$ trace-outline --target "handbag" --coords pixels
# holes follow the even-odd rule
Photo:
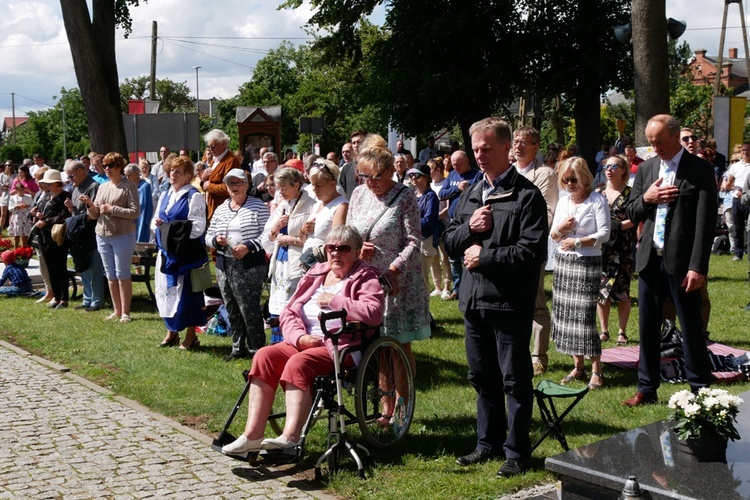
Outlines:
[[[206,262],[203,266],[191,269],[190,274],[191,283],[193,292],[201,292],[213,286],[213,279],[211,273],[209,262]]]

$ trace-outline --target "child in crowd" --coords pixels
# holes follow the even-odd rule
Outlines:
[[[32,291],[31,281],[25,269],[16,263],[16,257],[15,252],[10,249],[0,254],[0,258],[5,266],[4,272],[0,278],[0,294],[5,295],[12,296],[24,293],[28,293]],[[6,281],[10,281],[10,285],[5,286]]]
[[[32,223],[30,217],[30,208],[33,202],[32,196],[26,193],[24,187],[21,183],[17,183],[14,188],[9,200],[10,223],[8,231],[8,235],[14,237],[15,247],[26,246],[29,235],[32,227]]]

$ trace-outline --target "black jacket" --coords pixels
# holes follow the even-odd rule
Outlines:
[[[704,160],[684,150],[675,177],[675,184],[679,189],[678,197],[670,205],[667,213],[664,252],[664,263],[668,273],[684,277],[689,269],[704,274],[708,274],[709,260],[715,232],[717,207],[716,185],[712,166]],[[628,217],[635,223],[644,222],[639,250],[636,255],[636,271],[641,272],[647,265],[651,254],[650,250],[653,243],[654,221],[657,206],[645,204],[642,196],[659,176],[660,158],[654,157],[641,164],[638,169],[631,194],[631,202],[627,208]]]
[[[446,250],[451,258],[463,258],[464,251],[475,242],[480,244],[483,248],[480,254],[479,266],[471,270],[464,269],[459,294],[459,308],[463,313],[468,309],[486,309],[533,314],[541,267],[547,256],[548,227],[546,202],[537,187],[511,167],[510,171],[490,194],[486,201],[482,202],[484,183],[481,179],[461,194],[451,224],[443,235]],[[474,236],[469,229],[469,223],[473,212],[484,205],[488,205],[492,208],[493,230]]]

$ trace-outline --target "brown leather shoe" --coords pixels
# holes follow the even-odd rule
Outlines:
[[[645,393],[637,392],[634,396],[629,399],[619,403],[624,406],[633,407],[645,405],[650,404],[655,404],[659,401],[656,393],[647,394]]]

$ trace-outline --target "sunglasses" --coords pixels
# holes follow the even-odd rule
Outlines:
[[[331,253],[335,251],[344,254],[349,253],[353,248],[349,245],[339,245],[327,244],[323,247],[326,253]]]
[[[214,149],[219,146],[216,144],[213,145],[212,145],[207,146],[211,149]]]
[[[364,174],[359,173],[357,174],[359,179],[364,182],[365,181],[369,180],[378,181],[382,179],[386,171],[382,171],[382,172],[376,175]]]
[[[106,164],[103,164],[103,168],[107,169],[112,168],[114,168],[116,166],[115,163],[110,163]]]
[[[570,177],[572,178],[566,178],[562,179],[562,182],[565,184],[576,184],[578,183],[578,179],[574,177]]]
[[[694,135],[689,135],[691,136],[685,136],[681,138],[682,142],[687,143],[691,141],[693,141],[694,142],[699,140],[698,136]]]
[[[327,165],[320,163],[313,163],[310,168],[315,168],[322,171],[326,172],[331,178],[331,179],[335,179],[335,177]]]
[[[617,170],[619,167],[619,165],[617,164],[605,164],[603,167],[604,170]]]

